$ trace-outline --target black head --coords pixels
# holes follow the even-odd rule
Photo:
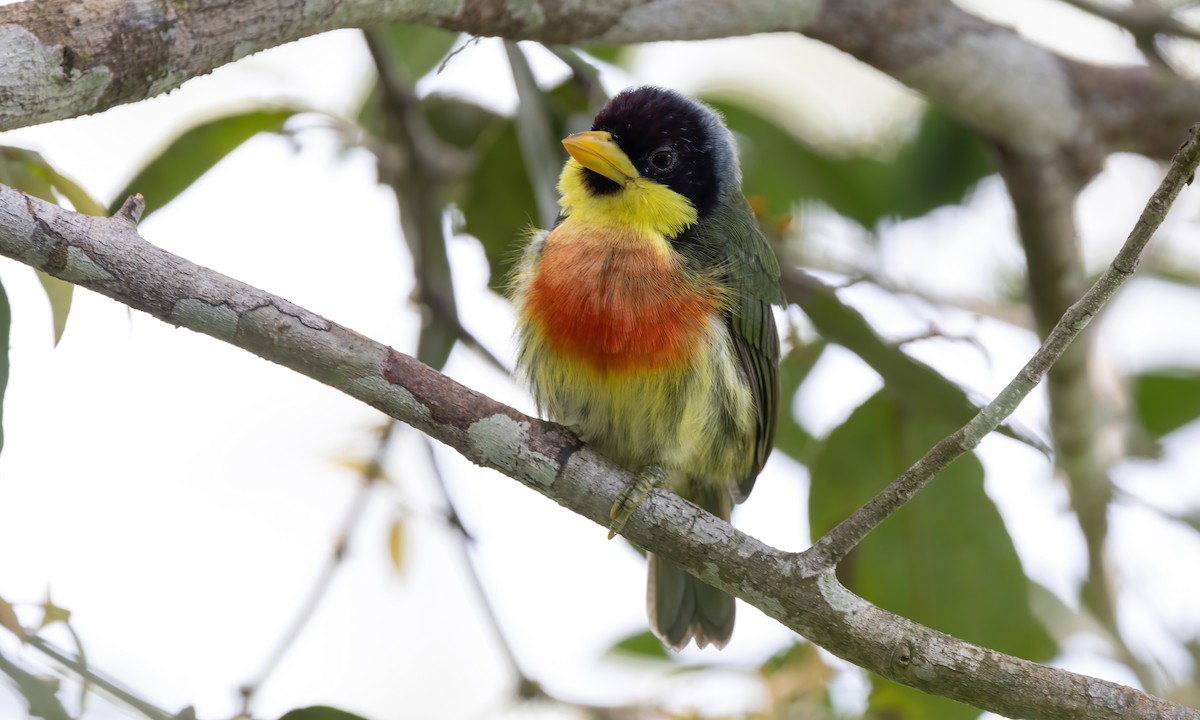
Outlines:
[[[595,118],[592,130],[608,131],[642,176],[663,184],[691,201],[701,219],[718,206],[731,186],[735,189],[740,179],[732,137],[716,112],[709,107],[673,91],[656,87],[647,86],[626,90],[613,97]],[[589,189],[598,194],[614,193],[621,188],[618,184],[594,171],[585,168],[584,180]]]

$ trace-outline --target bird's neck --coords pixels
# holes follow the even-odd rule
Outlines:
[[[698,221],[697,211],[689,200],[662,184],[643,178],[635,178],[613,193],[597,194],[588,187],[583,178],[584,168],[573,158],[567,163],[560,177],[558,187],[563,214],[586,227],[599,228],[620,228],[629,235],[655,241],[665,247],[667,240],[677,237]]]

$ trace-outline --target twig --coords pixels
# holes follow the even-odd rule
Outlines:
[[[1149,200],[1131,233],[1109,267],[1083,296],[1067,310],[1034,355],[1008,385],[967,424],[938,443],[918,461],[877,495],[828,532],[802,554],[810,572],[824,572],[831,569],[876,526],[906,503],[943,469],[960,456],[973,449],[1008,417],[1041,380],[1071,343],[1135,271],[1138,259],[1184,185],[1190,183],[1200,161],[1199,124],[1193,126],[1188,140],[1176,154],[1165,177]]]
[[[1050,428],[1057,454],[1055,460],[1069,488],[1070,504],[1084,539],[1087,553],[1087,574],[1080,592],[1082,603],[1109,635],[1116,655],[1133,669],[1145,687],[1155,688],[1159,678],[1127,646],[1117,620],[1117,598],[1108,557],[1109,511],[1112,496],[1111,463],[1098,440],[1114,422],[1117,402],[1095,387],[1090,338],[1086,336],[1064,351],[1047,373],[1046,388],[1050,412]],[[1030,307],[1040,337],[1048,337],[1064,313],[1089,288],[1078,237],[1076,205],[1089,173],[1065,156],[1036,157],[999,144],[994,155],[1013,204],[1025,259]]]
[[[256,676],[240,688],[243,703],[242,714],[250,716],[250,709],[254,696],[276,669],[310,621],[330,587],[347,554],[352,536],[361,521],[366,509],[374,482],[379,476],[379,471],[396,423],[390,421],[384,425],[376,451],[346,511],[338,534],[329,557],[311,587],[307,596],[290,624]]]
[[[446,518],[449,525],[458,539],[458,544],[467,573],[484,615],[516,679],[516,697],[521,700],[544,696],[540,684],[528,676],[521,667],[510,642],[509,642],[480,577],[470,550],[473,539],[464,525],[449,492],[431,441],[427,435],[423,437],[433,475],[445,506]]]
[[[177,716],[172,714],[137,696],[114,681],[101,674],[81,659],[73,657],[38,635],[30,633],[26,639],[29,644],[80,677],[83,681],[94,685],[112,697],[152,720],[171,720]]]
[[[444,189],[467,171],[471,161],[463,152],[441,140],[431,128],[417,98],[412,78],[406,76],[393,57],[386,37],[377,29],[370,28],[363,31],[377,71],[383,99],[385,137],[375,151],[379,163],[381,180],[393,189],[400,211],[400,220],[405,240],[413,257],[415,287],[412,296],[422,310],[421,357],[427,362],[440,367],[453,341],[458,340],[474,351],[486,362],[509,375],[512,371],[462,325],[457,309],[452,273],[447,256],[443,227]],[[447,330],[452,337],[437,337]]]

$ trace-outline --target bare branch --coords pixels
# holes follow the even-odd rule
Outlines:
[[[80,677],[82,681],[94,685],[104,692],[138,712],[150,720],[171,720],[182,715],[173,715],[138,696],[115,681],[101,674],[81,659],[72,656],[38,635],[31,633],[27,638],[29,644]]]
[[[1126,646],[1117,621],[1117,602],[1107,557],[1108,515],[1113,492],[1109,471],[1109,462],[1098,439],[1119,422],[1115,398],[1108,397],[1096,387],[1090,350],[1090,335],[1086,334],[1056,360],[1047,377],[1051,432],[1057,452],[1055,460],[1069,488],[1071,505],[1083,535],[1088,556],[1087,577],[1081,594],[1085,606],[1112,638],[1116,653],[1134,670],[1145,687],[1154,687],[1155,677]],[[999,147],[995,155],[1013,203],[1026,262],[1030,302],[1039,336],[1048,337],[1062,315],[1086,290],[1085,272],[1075,217],[1076,202],[1085,182],[1060,158],[1037,159]]]
[[[244,717],[252,717],[251,706],[255,697],[265,683],[277,669],[303,631],[308,626],[324,598],[332,586],[336,575],[343,566],[354,534],[359,527],[366,512],[373,484],[380,476],[382,462],[389,446],[396,424],[389,421],[383,427],[376,450],[363,473],[358,487],[343,516],[342,522],[329,554],[292,620],[256,675],[239,688],[243,703],[241,712]]]
[[[79,215],[0,185],[0,254],[93,290],[168,322],[220,339],[334,387],[443,442],[476,463],[502,472],[601,526],[607,526],[609,509],[632,476],[584,446],[567,429],[523,414],[459,384],[411,358],[289,302],[154,247],[138,236],[131,214],[105,218]],[[960,641],[885,611],[852,594],[838,583],[827,560],[851,544],[884,515],[871,507],[855,515],[859,522],[837,531],[814,550],[798,555],[770,547],[667,491],[654,490],[629,521],[624,533],[632,542],[672,560],[707,583],[738,596],[832,652],[888,679],[1011,717],[1048,718],[1200,718],[1200,713],[1121,685],[1039,665]],[[1191,141],[1151,203],[1126,247],[1092,292],[1076,304],[1013,385],[953,439],[935,449],[943,466],[997,425],[1133,269],[1139,253],[1200,157],[1200,144]],[[883,504],[905,492],[904,480],[885,491]]]

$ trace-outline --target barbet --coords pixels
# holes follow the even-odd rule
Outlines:
[[[561,215],[551,231],[534,234],[514,275],[514,299],[518,310],[519,368],[528,379],[540,409],[552,419],[575,429],[584,441],[637,475],[613,509],[611,532],[619,532],[651,486],[663,486],[728,521],[733,503],[746,499],[771,450],[779,402],[779,341],[770,305],[782,303],[778,265],[741,190],[741,176],[733,137],[713,109],[667,89],[643,87],[618,93],[597,115],[591,131],[572,135],[562,141],[570,156],[559,179]],[[700,582],[666,559],[649,556],[648,607],[651,627],[667,645],[680,650],[690,641],[724,647],[733,632],[734,598]]]

